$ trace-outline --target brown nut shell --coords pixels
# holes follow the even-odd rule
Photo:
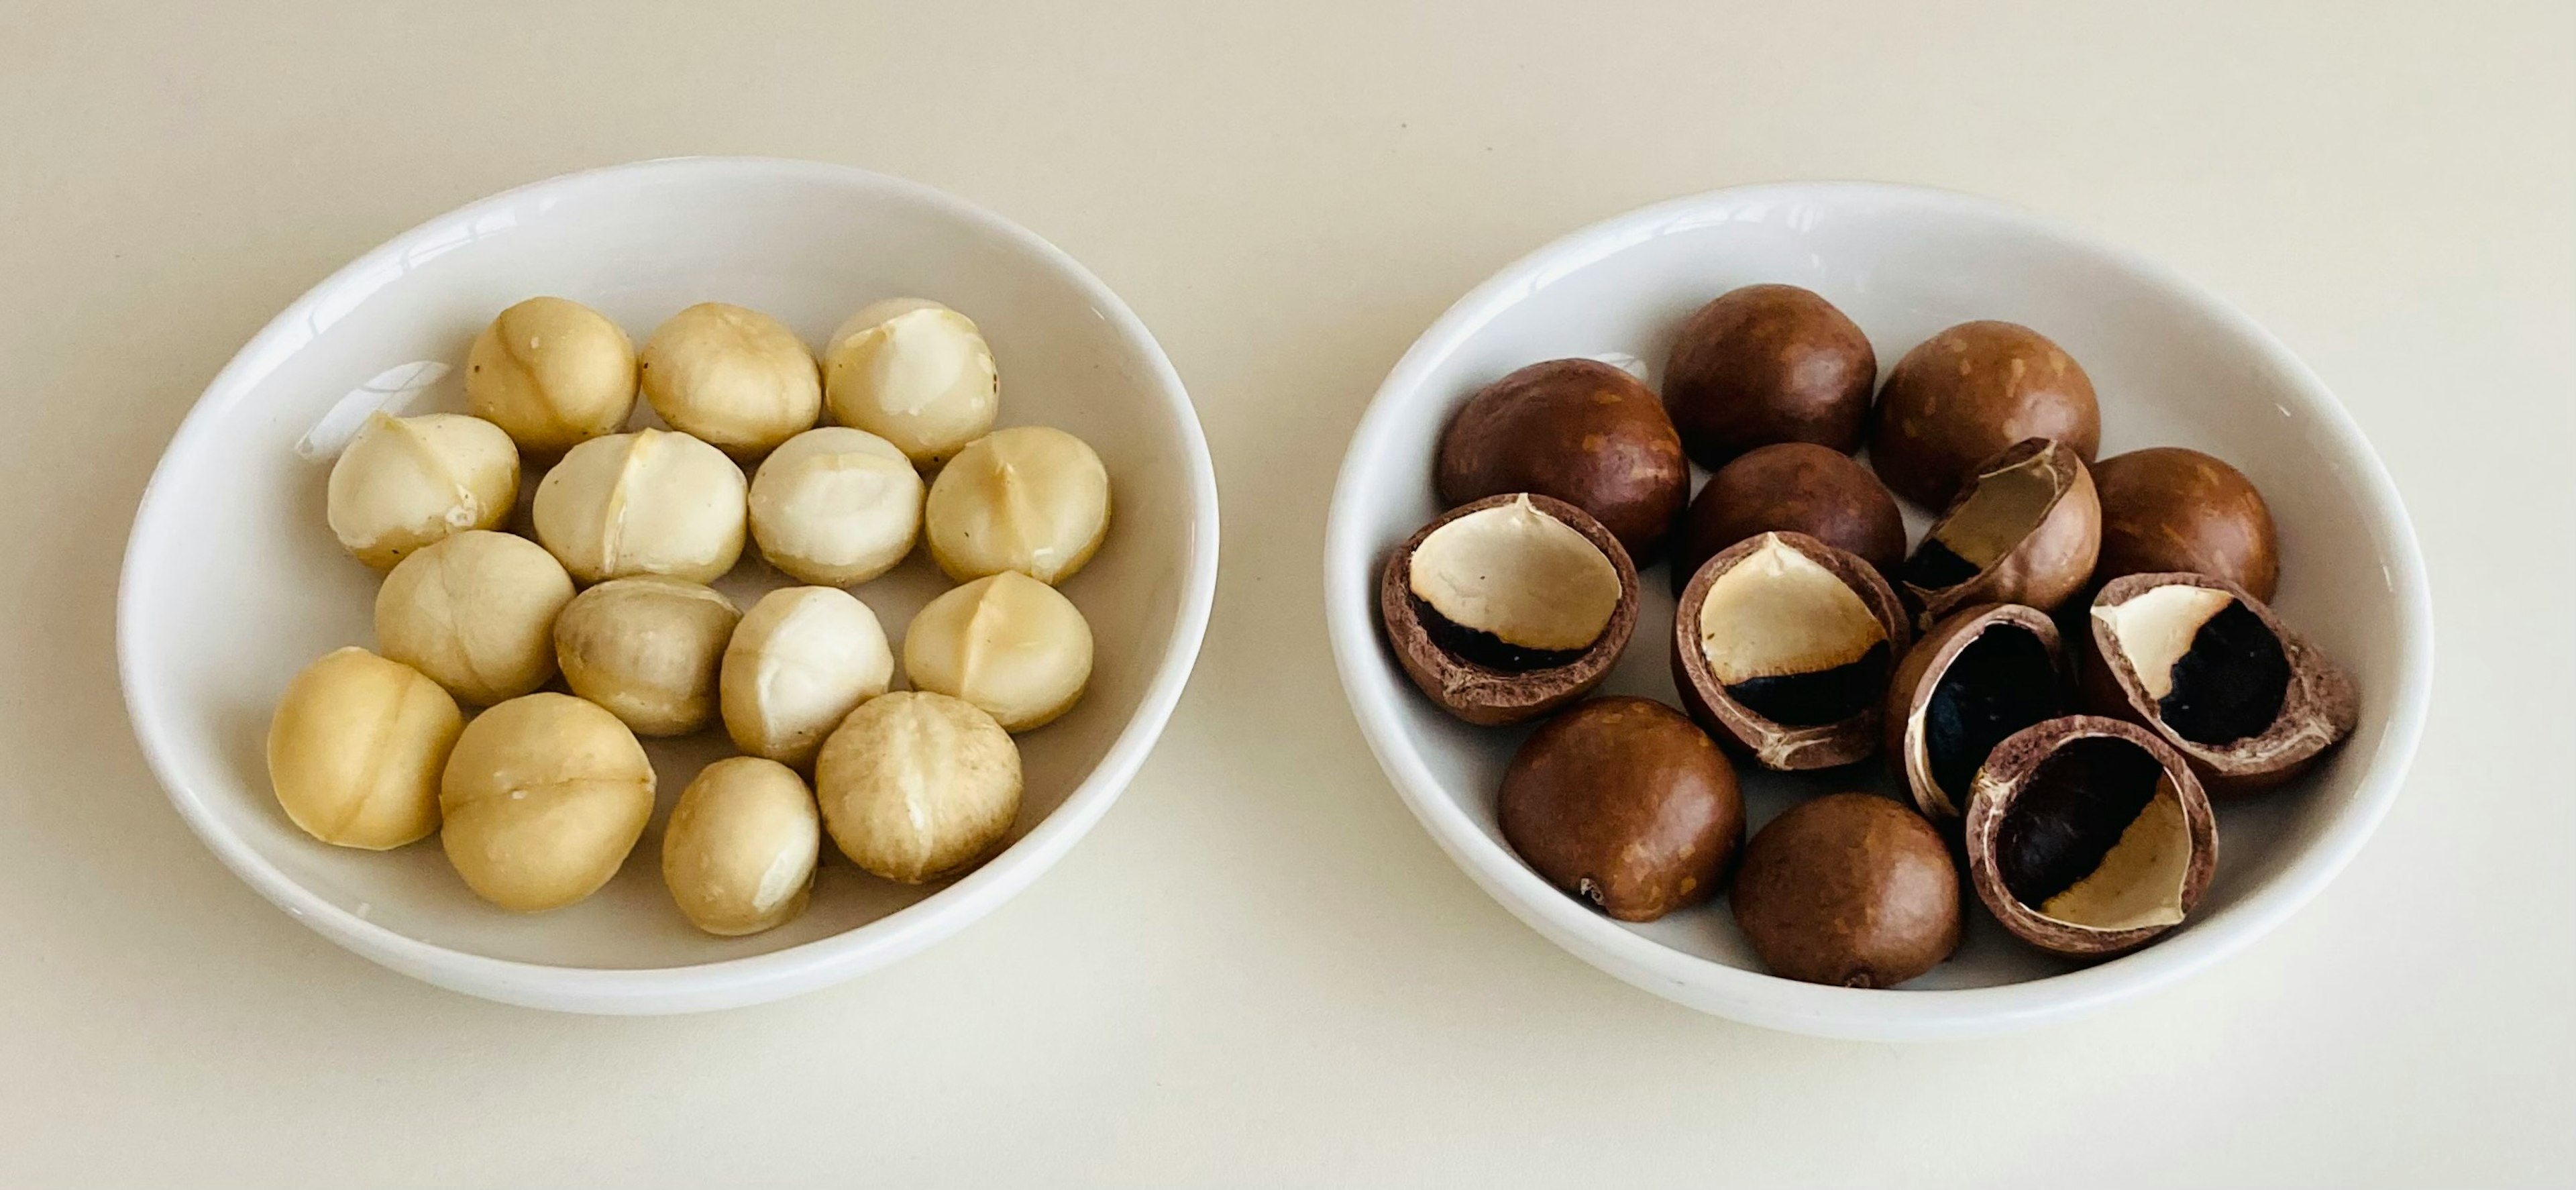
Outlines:
[[[1878,372],[1875,352],[1860,328],[1828,301],[1807,289],[1783,284],[1759,284],[1732,290],[1700,308],[1682,325],[1666,366],[1664,400],[1690,457],[1716,469],[1742,453],[1774,443],[1805,442],[1847,454],[1860,448]]]
[[[1946,504],[1982,461],[2024,438],[2049,438],[2063,441],[2087,463],[2095,457],[2100,438],[2100,416],[2094,388],[2081,366],[2053,342],[2028,327],[2001,321],[1976,321],[1949,327],[1908,352],[1890,373],[1880,393],[1871,440],[1871,460],[1879,475],[1900,495],[1934,508]]]
[[[1579,507],[1609,528],[1635,561],[1652,562],[1688,497],[1690,476],[1679,438],[1657,395],[1624,370],[1595,360],[1572,358],[1532,363],[1475,392],[1455,413],[1442,433],[1435,460],[1435,488],[1443,505],[1452,507],[1492,496],[1526,491],[1562,500]]]
[[[1966,821],[1965,840],[1971,881],[1982,901],[2009,932],[2040,949],[2081,960],[2106,958],[2144,945],[2181,923],[2196,906],[2214,873],[2218,844],[2212,808],[2186,760],[2154,735],[2120,720],[2082,715],[2047,720],[1999,743],[1976,778]]]
[[[1981,463],[1908,559],[1899,576],[1909,604],[1919,609],[1917,624],[1923,628],[1960,607],[1989,602],[2017,603],[2050,611],[2081,591],[2093,572],[2100,544],[2100,510],[2090,473],[2074,449],[2053,439],[2024,439]]]
[[[2301,637],[2288,630],[2268,606],[2241,586],[2209,575],[2174,572],[2123,576],[2106,585],[2093,602],[2084,639],[2081,695],[2086,709],[2141,724],[2184,756],[2211,792],[2223,795],[2250,793],[2277,786],[2299,775],[2350,734],[2358,722],[2358,691],[2350,676]],[[2161,695],[2119,640],[2116,610],[2168,587],[2224,593],[2231,602],[2207,599],[2215,607],[2191,633],[2189,650],[2176,657]]]
[[[2263,601],[2274,597],[2278,574],[2278,547],[2274,522],[2262,495],[2240,471],[2213,456],[2188,448],[2158,447],[2124,453],[2093,464],[2092,472],[2102,510],[2102,543],[2094,577],[2097,584],[2139,573],[2188,572],[2212,575],[2233,582]]]
[[[1721,552],[1700,567],[1677,601],[1670,652],[1674,681],[1685,708],[1712,736],[1769,769],[1802,771],[1859,762],[1877,749],[1884,684],[1910,639],[1900,603],[1876,570],[1857,556],[1800,533],[1774,532],[1747,539]],[[1761,627],[1719,635],[1720,644],[1779,655],[1732,657],[1729,664],[1760,676],[1721,673],[1709,654],[1711,639],[1703,629],[1711,599],[1732,572],[1750,563],[1763,568],[1753,579],[1786,578],[1802,612],[1796,616],[1771,616],[1763,601],[1732,605],[1747,608],[1746,623],[1768,620]],[[1852,597],[1847,603],[1814,579],[1819,569]]]
[[[1937,822],[1963,818],[1976,773],[1997,743],[2022,729],[2068,713],[2072,699],[2059,633],[2053,618],[2032,608],[2014,604],[1986,604],[1963,608],[1932,626],[1905,654],[1890,685],[1883,716],[1887,751],[1919,810]]]
[[[1798,803],[1766,824],[1748,844],[1731,893],[1734,918],[1763,962],[1776,975],[1809,982],[1850,987],[1890,988],[1928,972],[1957,949],[1962,926],[1960,879],[1949,849],[1929,822],[1899,803],[1868,793],[1838,793]]]
[[[1506,841],[1541,877],[1620,921],[1649,921],[1704,899],[1719,887],[1744,837],[1744,812],[1733,768],[1713,741],[1680,712],[1648,699],[1612,695],[1583,702],[1543,722],[1514,755],[1501,782],[1497,816]]]
[[[1776,444],[1753,449],[1716,470],[1691,503],[1675,540],[1672,585],[1677,593],[1704,561],[1726,548],[1762,532],[1787,531],[1803,533],[1861,557],[1885,574],[1894,574],[1903,562],[1907,546],[1902,514],[1892,495],[1867,468],[1850,456],[1824,446],[1801,442]]]
[[[1578,507],[1540,494],[1508,493],[1474,501],[1444,513],[1390,553],[1381,581],[1380,619],[1399,663],[1418,688],[1438,706],[1466,722],[1486,726],[1520,723],[1543,716],[1583,696],[1604,680],[1634,631],[1639,591],[1635,568],[1614,534]],[[1578,649],[1512,654],[1503,665],[1478,651],[1487,638],[1447,620],[1414,593],[1412,575],[1416,553],[1435,532],[1472,514],[1507,507],[1525,499],[1534,510],[1574,530],[1598,549],[1614,570],[1619,592],[1598,635]]]

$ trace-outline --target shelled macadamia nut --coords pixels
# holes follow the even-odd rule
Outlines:
[[[1090,446],[1068,432],[1030,425],[999,430],[970,444],[945,466],[930,487],[925,506],[925,526],[934,560],[952,580],[961,582],[1013,569],[1053,586],[1071,577],[1089,561],[1107,533],[1111,510],[1110,481],[1104,465]]]
[[[825,353],[825,397],[834,422],[879,435],[896,445],[919,467],[935,467],[990,430],[998,409],[998,373],[991,351],[975,323],[940,303],[917,298],[895,298],[874,303],[853,314],[835,333]]]
[[[503,310],[471,344],[465,386],[468,411],[501,427],[526,453],[550,458],[585,440],[616,432],[631,414],[638,388],[636,352],[624,331],[595,309],[561,297],[534,297]]]
[[[809,348],[793,331],[773,317],[740,306],[710,302],[687,307],[657,329],[640,352],[638,362],[642,393],[652,408],[672,429],[691,434],[740,459],[755,459],[817,423],[821,406],[820,370]]]
[[[465,721],[453,699],[437,684],[411,668],[352,646],[318,658],[291,680],[274,713],[266,745],[266,759],[275,795],[288,818],[308,835],[331,845],[385,851],[413,842],[440,828],[439,778]]]
[[[970,866],[1007,833],[1023,795],[1020,758],[1011,737],[987,713],[962,700],[935,693],[905,691],[877,697],[857,708],[833,731],[818,756],[816,786],[823,818],[837,846],[856,864],[875,875],[905,883],[921,883],[957,873]]]
[[[640,836],[654,806],[655,773],[637,738],[608,711],[571,695],[541,692],[492,706],[467,725],[449,756],[440,782],[441,840],[449,862],[475,894],[508,910],[533,912],[563,907],[587,898],[614,875]]]
[[[794,771],[771,760],[734,756],[706,766],[684,790],[665,827],[661,866],[667,888],[685,917],[701,930],[720,936],[740,936],[768,930],[796,917],[807,905],[820,848],[819,816],[814,797]]]
[[[1093,638],[1088,623],[1072,602],[1056,589],[1016,572],[1006,571],[953,588],[920,609],[906,629],[903,648],[904,669],[911,687],[960,697],[992,715],[1007,731],[1020,732],[1042,726],[1068,711],[1081,696],[1093,666]]]
[[[648,429],[586,441],[570,451],[540,482],[531,511],[536,537],[584,584],[639,574],[658,574],[704,583],[726,574],[738,559],[746,538],[747,483],[739,467],[717,449],[689,435]]]
[[[553,623],[553,653],[573,693],[604,707],[641,736],[681,736],[707,727],[716,717],[720,661],[741,614],[723,594],[701,584],[658,576],[638,576],[601,583],[572,598]]]
[[[881,625],[868,605],[837,588],[809,586],[774,590],[759,600],[737,625],[722,659],[720,690],[721,713],[730,738],[741,751],[801,768],[811,763],[823,740],[855,707],[886,692],[892,679],[893,657]]]
[[[519,483],[519,456],[509,436],[493,423],[467,415],[433,414],[399,419],[380,411],[371,414],[331,467],[325,517],[335,536],[354,557],[379,570],[388,569],[410,552],[463,530],[499,528],[514,509]]]
[[[543,548],[521,536],[474,529],[442,540],[406,557],[387,577],[377,593],[373,625],[385,656],[418,669],[465,703],[486,707],[536,690],[556,673],[555,655],[550,635],[557,616],[573,597],[574,585],[562,566]]]
[[[824,427],[800,433],[773,452],[755,471],[749,487],[749,527],[763,557],[778,569],[806,583],[847,587],[873,579],[900,563],[919,538],[926,485],[901,451],[879,436],[849,427]]]

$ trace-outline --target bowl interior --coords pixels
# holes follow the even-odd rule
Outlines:
[[[372,603],[379,576],[342,554],[322,518],[329,457],[300,458],[297,444],[336,408],[388,401],[397,412],[463,409],[458,372],[471,339],[499,308],[536,293],[570,297],[600,308],[640,343],[667,316],[695,302],[721,299],[777,315],[818,349],[842,317],[875,298],[920,294],[974,317],[990,341],[1002,374],[1001,423],[1061,426],[1094,445],[1112,474],[1116,516],[1102,552],[1063,588],[1091,621],[1098,659],[1087,697],[1064,719],[1020,738],[1028,790],[1011,838],[1015,843],[1076,796],[1106,803],[1120,782],[1084,783],[1151,701],[1138,753],[1157,729],[1196,641],[1213,565],[1199,521],[1214,514],[1203,445],[1167,363],[1124,311],[1104,310],[1097,284],[1039,241],[926,189],[856,171],[792,163],[689,160],[573,175],[486,200],[413,231],[325,283],[248,347],[192,415],[157,472],[130,546],[121,647],[137,727],[183,809],[235,867],[264,865],[328,906],[410,939],[469,955],[561,966],[620,969],[679,967],[770,953],[841,934],[940,893],[878,880],[828,853],[811,909],[789,925],[750,938],[715,939],[690,928],[671,904],[658,875],[661,819],[698,766],[732,752],[721,731],[648,744],[660,777],[660,806],[647,833],[612,884],[576,907],[523,918],[478,902],[449,869],[434,839],[384,855],[314,843],[284,819],[268,789],[262,751],[274,699],[298,668],[337,645],[373,645]],[[909,616],[948,585],[920,550],[894,573],[852,590],[877,613],[897,651]],[[785,580],[747,551],[744,564],[718,586],[744,606]],[[520,528],[540,471],[523,476]]]
[[[1494,804],[1501,771],[1528,730],[1480,730],[1449,718],[1411,688],[1373,625],[1377,571],[1388,549],[1439,512],[1429,479],[1435,441],[1447,415],[1477,387],[1534,360],[1586,355],[1629,367],[1657,386],[1675,327],[1697,306],[1738,285],[1783,281],[1816,290],[1850,315],[1872,338],[1882,379],[1903,353],[1942,327],[1981,317],[2025,322],[2055,339],[2089,371],[2103,404],[2104,455],[2160,443],[2202,448],[2239,466],[2264,492],[2279,523],[2284,571],[2276,606],[2287,622],[2353,671],[2362,692],[2362,721],[2351,742],[2287,792],[2221,806],[2221,863],[2203,906],[2176,938],[2085,974],[2096,981],[2164,961],[2180,939],[2250,925],[2268,891],[2342,821],[2377,816],[2364,782],[2384,751],[2411,748],[2412,731],[2392,732],[2392,714],[2420,695],[2425,626],[2410,605],[2422,595],[2412,541],[2373,458],[2310,375],[2234,313],[2126,258],[2059,234],[2005,208],[1958,196],[1879,185],[1749,187],[1663,205],[1580,232],[1527,259],[1461,302],[1397,367],[1355,439],[1343,471],[1328,548],[1331,613],[1346,685],[1373,747],[1434,834],[1489,890],[1551,936],[1621,950],[1623,930],[1689,960],[1657,969],[1668,980],[1710,983],[1723,1010],[1726,996],[1833,992],[1761,977],[1768,991],[1718,968],[1761,971],[1721,900],[1634,927],[1587,912],[1531,875],[1500,839]],[[1958,956],[1908,988],[1985,989],[2066,975],[2072,968],[2018,944],[1978,908]],[[1604,690],[1676,701],[1666,660],[1673,605],[1662,563],[1640,576],[1646,600],[1630,647]],[[1897,793],[1898,781],[1876,760],[1845,771],[1783,776],[1738,763],[1754,827],[1800,796],[1854,786]],[[1928,516],[1910,508],[1908,523],[1918,538]],[[1656,989],[1692,1001],[1688,987]],[[1874,1011],[1847,999],[1837,1011]],[[1852,993],[1886,1002],[1897,993]]]

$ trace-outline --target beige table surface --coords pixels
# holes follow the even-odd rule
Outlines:
[[[0,1185],[1181,1184],[2563,1184],[2576,1166],[2576,861],[2570,505],[2576,37],[2567,4],[1617,5],[1596,3],[554,4],[50,5],[11,0],[0,23],[0,937]],[[2440,609],[2438,706],[2404,799],[2340,881],[2262,945],[2173,991],[2075,1024],[2002,1040],[1914,1047],[1816,1042],[1700,1017],[1601,976],[1518,925],[1443,860],[1368,759],[1327,661],[1316,568],[1327,494],[1346,435],[1383,372],[1424,325],[1487,272],[1568,228],[1648,201],[1735,182],[1835,176],[1916,181],[2007,197],[2173,263],[2241,303],[2316,367],[2377,443],[2418,519]],[[1225,572],[1202,664],[1156,755],[1092,837],[1026,895],[927,955],[851,985],[772,1007],[673,1020],[582,1019],[494,1006],[379,971],[268,908],[201,849],[155,789],[126,728],[112,667],[112,586],[135,500],[165,440],[211,375],[274,311],[350,257],[419,220],[493,190],[578,167],[702,151],[851,161],[944,186],[1019,219],[1089,263],[1156,329],[1199,402],[1226,500]]]

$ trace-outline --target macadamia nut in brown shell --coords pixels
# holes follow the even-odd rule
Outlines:
[[[700,730],[715,721],[720,663],[740,616],[729,598],[704,585],[658,576],[638,576],[601,583],[575,596],[555,620],[551,646],[572,693],[605,707],[640,736],[678,736]]]
[[[453,867],[476,894],[508,910],[535,913],[584,900],[613,877],[643,831],[654,805],[655,773],[637,738],[608,711],[574,696],[541,692],[493,706],[468,724],[450,754],[441,780],[442,846]]]
[[[2026,438],[2060,440],[2087,464],[2097,455],[2101,419],[2093,386],[2081,366],[2053,342],[2030,328],[2007,322],[1981,321],[1951,326],[1908,352],[1891,372],[1880,392],[1870,445],[1871,462],[1893,492],[1930,507],[1946,506],[1983,460]]]
[[[1743,837],[1743,809],[1732,767],[1711,739],[1679,712],[1646,699],[1607,697],[1585,701],[1545,721],[1514,755],[1502,781],[1497,817],[1506,841],[1543,879],[1621,921],[1649,921],[1710,896],[1719,887]]]
[[[682,912],[698,929],[721,936],[739,936],[771,929],[794,918],[806,908],[819,854],[821,831],[814,797],[794,771],[771,760],[734,756],[706,766],[684,790],[665,827],[661,859],[665,885]]]
[[[2346,672],[2280,621],[2265,603],[2225,579],[2178,572],[2127,576],[2107,584],[2092,604],[2083,677],[2087,708],[2144,725],[2188,759],[2194,772],[2214,792],[2234,795],[2277,786],[2302,772],[2349,735],[2358,722],[2357,688]]]
[[[860,706],[831,733],[817,760],[816,785],[824,820],[837,846],[861,868],[887,879],[916,884],[959,873],[976,862],[1008,833],[1023,794],[1020,758],[1011,737],[988,715],[965,701],[936,693],[904,691],[883,695]]]
[[[1905,594],[1920,611],[1918,623],[1925,627],[1959,608],[1987,602],[2016,603],[2050,611],[2082,590],[2093,571],[2100,543],[2100,510],[2089,471],[2071,447],[2049,440],[2033,439],[2017,443],[1982,464],[1928,532],[1900,572]]]
[[[540,482],[531,511],[536,538],[584,584],[633,575],[658,574],[706,584],[728,572],[739,558],[747,532],[747,485],[742,471],[721,451],[689,435],[650,429],[589,440],[572,449]]]
[[[1860,557],[1885,574],[1894,574],[1905,558],[1906,536],[1901,512],[1891,494],[1866,467],[1847,455],[1810,443],[1782,443],[1751,450],[1716,470],[1691,503],[1674,551],[1672,585],[1677,593],[1707,559],[1739,542],[1765,532],[1799,532]]]
[[[326,520],[342,546],[361,561],[380,570],[390,568],[410,552],[465,530],[499,528],[514,510],[520,473],[517,448],[499,426],[472,416],[439,413],[399,419],[379,411],[371,414],[331,468],[326,499]]]
[[[1524,366],[1478,391],[1452,416],[1441,436],[1435,458],[1435,488],[1443,505],[1453,507],[1500,494],[1527,492],[1553,497],[1583,509],[1610,530],[1634,560],[1653,560],[1688,496],[1689,472],[1678,435],[1655,394],[1626,371],[1591,359],[1560,359]]]
[[[2102,510],[2102,544],[2094,576],[2096,584],[2137,573],[2189,572],[2207,574],[2236,583],[2261,601],[2273,598],[2278,578],[2278,547],[2274,523],[2263,497],[2245,476],[2227,463],[2196,450],[2157,446],[2102,460],[2091,468]]]
[[[524,452],[550,458],[581,442],[618,431],[630,415],[638,392],[637,361],[632,343],[621,328],[591,307],[557,297],[533,297],[505,309],[472,343],[464,386],[469,412],[502,427]]]
[[[740,459],[757,458],[817,423],[822,402],[819,368],[810,350],[794,332],[771,316],[737,306],[709,301],[683,309],[655,331],[637,357],[642,395],[670,428],[693,435]]]
[[[953,588],[923,607],[906,627],[903,645],[904,670],[911,687],[962,698],[992,715],[1007,731],[1022,732],[1042,726],[1070,710],[1083,693],[1093,666],[1093,638],[1088,623],[1074,604],[1055,588],[1010,570]]]
[[[1700,308],[1681,327],[1665,370],[1663,399],[1691,457],[1705,466],[1719,468],[1742,453],[1776,443],[1804,441],[1846,454],[1859,449],[1877,376],[1876,354],[1864,333],[1835,306],[1810,290],[1783,284],[1759,284],[1732,290]]]
[[[2047,614],[2019,604],[1985,604],[1962,609],[1932,626],[1904,656],[1889,687],[1883,715],[1890,757],[1919,810],[1936,822],[1956,823],[1965,813],[1976,774],[1998,742],[2031,725],[2068,713],[2071,701],[2057,626]]]
[[[1957,949],[1962,927],[1960,880],[1948,847],[1924,818],[1894,801],[1867,793],[1837,793],[1798,803],[1771,820],[1748,842],[1730,894],[1735,920],[1767,968],[1783,977],[1828,985],[1877,988],[1894,987],[1928,972]]]
[[[1638,602],[1637,575],[1623,548],[1602,524],[1570,503],[1524,492],[1487,498],[1449,511],[1392,552],[1380,580],[1379,612],[1390,646],[1413,683],[1444,710],[1465,721],[1486,726],[1523,722],[1546,714],[1584,695],[1604,679],[1633,632]]]
[[[1999,742],[1974,781],[1965,827],[1966,851],[1975,892],[2007,930],[2030,944],[2063,956],[2084,959],[2108,957],[2143,945],[2182,923],[2196,905],[2213,874],[2219,844],[2210,805],[2182,757],[2136,726],[2097,716],[2071,716],[2042,722]]]
[[[1691,716],[1721,741],[1738,747],[1767,769],[1792,770],[1832,767],[1864,759],[1878,747],[1880,706],[1894,661],[1909,638],[1897,599],[1874,569],[1857,557],[1797,533],[1765,533],[1724,550],[1701,567],[1677,601],[1670,657],[1674,681]]]
[[[849,427],[824,427],[800,433],[770,454],[753,475],[749,489],[749,528],[766,561],[806,584],[853,586],[877,577],[900,563],[916,544],[922,521],[926,485],[901,451],[881,437]]]
[[[465,721],[453,699],[437,684],[411,668],[349,646],[316,659],[290,682],[273,716],[265,749],[272,789],[286,815],[300,829],[325,844],[383,851],[413,842],[439,829],[439,778]]]
[[[924,502],[925,529],[934,560],[952,580],[960,583],[1009,569],[1053,585],[1070,578],[1089,561],[1109,530],[1111,494],[1108,472],[1092,448],[1074,435],[1050,427],[1024,426],[995,431],[965,447],[941,469]]]
[[[374,625],[384,655],[420,670],[465,703],[488,706],[534,691],[555,675],[556,667],[550,633],[558,615],[575,594],[570,577],[546,550],[522,537],[477,529],[445,538],[408,556],[387,575],[375,600]]]

